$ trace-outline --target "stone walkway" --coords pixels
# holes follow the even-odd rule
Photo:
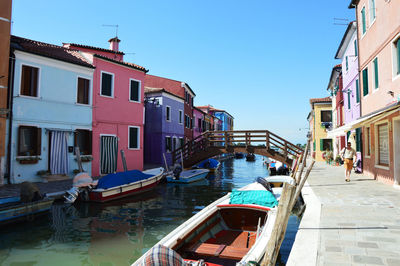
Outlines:
[[[42,194],[46,193],[50,193],[68,190],[72,187],[72,179],[66,179],[68,180],[53,181],[45,182],[47,183],[41,182],[37,182],[33,184],[37,185]],[[5,185],[0,185],[0,198],[6,197],[10,197],[19,196],[20,194],[20,185],[18,184],[7,184]]]
[[[319,203],[311,202],[314,210],[306,209],[305,216],[309,210],[314,213],[313,222],[302,221],[298,233],[300,239],[295,242],[294,249],[312,243],[306,236],[317,238],[315,247],[317,251],[314,263],[301,264],[301,258],[292,258],[291,265],[376,265],[400,265],[400,190],[359,174],[352,173],[351,182],[344,182],[344,166],[338,167],[332,166],[317,162],[314,166],[308,180],[308,187],[303,188],[306,190],[311,188],[316,197],[313,201],[319,201]],[[293,252],[300,256],[298,250]],[[319,207],[320,211],[314,211]]]

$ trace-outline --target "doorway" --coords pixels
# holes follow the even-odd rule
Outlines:
[[[394,153],[393,151],[394,157],[394,184],[396,185],[400,185],[400,119],[393,119],[393,135]]]
[[[50,131],[49,134],[49,170],[52,175],[67,175],[69,170],[68,153],[68,133],[63,131]]]
[[[100,173],[103,174],[115,173],[117,169],[118,147],[118,138],[115,136],[101,136],[100,143]]]

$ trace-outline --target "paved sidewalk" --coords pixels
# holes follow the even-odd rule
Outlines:
[[[300,253],[305,257],[313,253],[311,249],[314,237],[316,253],[316,264],[323,265],[400,265],[400,190],[359,174],[352,173],[351,182],[344,182],[344,166],[338,167],[332,166],[317,162],[314,167],[308,179],[308,186],[303,189],[308,190],[312,189],[311,193],[315,194],[312,204],[314,210],[306,209],[305,216],[309,216],[310,210],[314,215],[312,223],[308,221],[301,222],[295,244],[292,250],[298,258],[289,258],[291,265],[311,265],[315,263],[301,264]],[[309,251],[304,255],[305,251],[308,244]],[[315,207],[321,210],[315,211]],[[303,252],[298,251],[303,248]]]
[[[47,183],[41,182],[40,182],[33,183],[37,185],[39,189],[42,194],[63,191],[70,189],[72,186],[72,179],[66,179],[68,180],[53,181],[45,182]],[[5,185],[0,185],[0,198],[7,197],[19,196],[20,194],[20,185],[18,184],[9,184]]]

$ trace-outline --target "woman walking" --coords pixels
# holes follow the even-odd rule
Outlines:
[[[356,151],[351,147],[351,143],[349,142],[347,142],[347,146],[341,150],[341,156],[344,161],[346,182],[350,182],[350,177],[351,171],[353,167],[353,158],[356,157]]]

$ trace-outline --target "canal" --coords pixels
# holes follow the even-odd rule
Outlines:
[[[138,196],[103,204],[85,203],[69,206],[62,204],[54,204],[50,213],[31,222],[12,225],[0,228],[0,265],[96,265],[129,265],[168,233],[210,203],[234,189],[239,188],[254,181],[258,177],[268,176],[268,171],[262,163],[262,157],[257,156],[255,162],[248,162],[244,159],[230,159],[223,161],[221,169],[216,173],[208,176],[206,180],[186,185],[180,184],[161,184],[152,191]],[[277,265],[284,265],[287,259],[299,225],[299,217],[291,215],[286,236],[279,255]]]

